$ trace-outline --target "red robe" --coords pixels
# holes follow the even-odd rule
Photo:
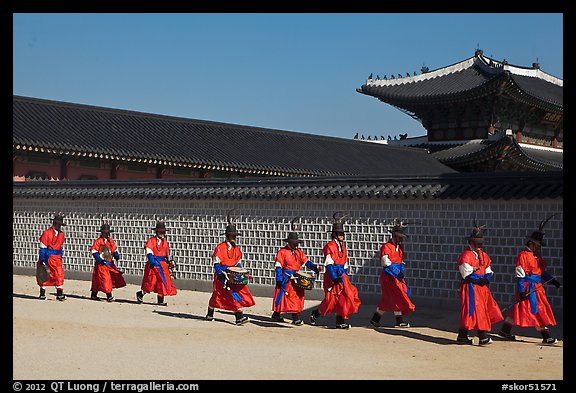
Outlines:
[[[502,314],[487,285],[482,286],[468,283],[463,279],[459,286],[459,294],[461,303],[460,320],[459,328],[470,330],[475,329],[489,331],[491,330],[491,325],[503,320]],[[466,268],[479,268],[473,274],[483,276],[488,273],[492,273],[490,257],[482,250],[474,251],[467,249],[461,253],[458,259],[457,265],[459,269],[463,264],[467,264]],[[471,287],[473,285],[474,307],[473,315],[469,315],[471,309],[470,305]]]
[[[172,280],[166,259],[160,261],[160,267],[166,280],[166,285],[157,267],[151,268],[147,260],[146,263],[141,288],[144,293],[154,292],[163,297],[176,295],[177,290]],[[160,242],[158,237],[152,235],[148,240],[144,248],[151,250],[154,256],[167,257],[169,250],[168,240],[164,239]]]
[[[540,283],[535,283],[534,286],[538,311],[535,315],[532,313],[529,299],[521,301],[510,308],[507,315],[514,320],[514,324],[521,327],[538,327],[543,328],[549,325],[556,326],[556,321],[553,312],[546,296],[544,286]],[[524,249],[518,255],[516,259],[516,272],[522,274],[531,274],[541,276],[546,269],[547,265],[546,261],[539,255],[537,255],[528,249]],[[529,292],[530,283],[526,281],[523,285],[524,287],[524,292]],[[516,300],[519,300],[518,287],[516,290]]]
[[[43,287],[48,286],[57,286],[55,287],[63,286],[64,282],[64,273],[62,257],[61,253],[59,254],[53,254],[48,256],[48,264],[49,278],[44,282],[40,282],[37,280],[38,285]],[[46,247],[48,250],[61,251],[65,240],[64,232],[60,231],[57,231],[51,227],[45,230],[44,230],[40,237],[41,248]],[[43,263],[39,261],[36,263]]]
[[[281,288],[275,287],[274,295],[272,305],[272,310],[276,312],[295,313],[301,312],[304,308],[305,290],[294,285],[291,279],[288,279],[286,286],[286,290],[282,297],[280,304],[276,306],[276,300]],[[276,266],[280,267],[284,270],[293,270],[298,272],[303,265],[308,261],[308,257],[306,255],[301,249],[297,248],[293,251],[288,245],[277,252],[276,259]]]
[[[361,302],[359,298],[357,289],[351,282],[345,272],[341,275],[344,282],[334,285],[331,277],[328,271],[324,272],[323,286],[325,296],[320,304],[318,310],[322,315],[333,313],[348,320],[349,315],[357,313]],[[339,270],[347,268],[347,251],[344,243],[340,243],[335,238],[324,246],[323,251],[325,259],[330,256],[333,262]]]
[[[111,257],[106,261],[112,264],[108,266],[95,261],[92,277],[91,291],[96,292],[101,291],[105,293],[111,293],[113,288],[121,288],[126,286],[126,283],[122,275],[118,270]],[[99,237],[94,242],[91,248],[91,253],[98,252],[102,258],[100,251],[101,247],[104,245],[109,248],[111,255],[117,251],[117,246],[111,237],[107,238]]]
[[[215,272],[213,283],[213,292],[209,301],[209,307],[238,312],[242,310],[242,307],[250,307],[256,304],[254,299],[247,285],[227,283],[231,290],[226,289],[218,278]],[[225,241],[218,244],[211,257],[218,262],[223,267],[237,266],[242,258],[242,253],[239,246],[233,247]],[[236,301],[232,296],[231,291],[236,292],[241,298],[240,302]]]
[[[391,311],[402,312],[402,316],[408,314],[415,310],[415,306],[411,301],[407,293],[407,286],[404,280],[399,280],[393,276],[382,271],[380,274],[380,283],[382,294],[377,306],[380,311]],[[397,245],[391,240],[382,245],[380,252],[380,257],[387,255],[392,264],[402,264],[404,257],[403,245],[399,244]]]

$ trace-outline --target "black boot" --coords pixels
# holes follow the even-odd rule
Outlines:
[[[480,345],[487,345],[491,343],[492,343],[492,339],[487,335],[487,331],[483,330],[478,330],[479,344]]]
[[[379,322],[380,322],[381,316],[381,315],[376,312],[375,312],[371,319],[370,320],[371,325],[375,327],[379,327],[381,326]]]
[[[99,299],[97,295],[97,291],[91,291],[91,295],[90,299],[93,300],[99,301]]]
[[[107,298],[106,299],[107,302],[114,302],[115,300],[115,299],[111,291],[110,293],[106,293]]]
[[[468,331],[469,330],[460,328],[458,332],[458,335],[456,341],[461,344],[472,344],[473,342],[473,340],[468,337]]]
[[[508,323],[504,322],[501,329],[498,333],[499,336],[505,339],[510,341],[514,341],[516,338],[515,336],[511,334],[512,325]]]
[[[235,312],[236,322],[235,320],[236,325],[242,325],[248,322],[249,321],[248,317],[244,316],[242,312]]]
[[[320,313],[318,309],[316,309],[312,311],[310,317],[309,316],[310,324],[312,325],[316,325],[316,322],[318,318],[320,315]]]
[[[292,313],[292,324],[299,326],[299,325],[303,325],[304,323],[302,319],[300,319],[299,313]]]
[[[144,294],[141,290],[137,292],[136,295],[137,302],[140,304],[143,302],[143,298]]]
[[[342,316],[336,315],[336,328],[339,329],[350,329],[351,325],[347,323],[347,319],[346,321]]]
[[[548,329],[544,329],[546,330],[542,330],[541,333],[543,340],[542,339],[542,344],[552,345],[556,343],[557,343],[557,339],[550,336]]]
[[[57,300],[62,301],[66,300],[66,296],[63,293],[63,289],[61,288],[57,288],[57,292],[56,297]]]
[[[410,324],[403,321],[403,317],[401,315],[397,315],[399,316],[396,316],[396,320],[395,327],[410,327]]]
[[[164,297],[159,295],[157,297],[157,301],[158,305],[165,306],[167,306],[167,304],[164,300]]]
[[[271,317],[273,321],[278,322],[284,322],[284,320],[281,316],[281,314],[282,313],[274,311]]]
[[[207,314],[205,317],[205,320],[209,321],[213,321],[214,319],[214,309],[210,307],[208,307]]]
[[[40,300],[45,300],[46,298],[46,290],[44,288],[40,288],[40,292],[39,297]]]

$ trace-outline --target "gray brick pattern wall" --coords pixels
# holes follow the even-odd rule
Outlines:
[[[388,199],[384,200],[354,199],[228,200],[222,199],[188,200],[184,199],[72,199],[13,199],[13,267],[33,268],[38,257],[39,237],[42,231],[50,226],[54,212],[65,212],[65,228],[64,263],[66,271],[92,272],[93,262],[89,249],[99,233],[100,223],[110,221],[115,239],[122,257],[120,265],[126,274],[140,276],[146,260],[143,247],[158,219],[166,220],[172,254],[178,266],[174,276],[180,280],[211,282],[213,275],[211,255],[216,245],[223,240],[227,211],[236,209],[238,230],[243,235],[237,240],[244,254],[244,264],[253,277],[251,286],[274,286],[274,262],[276,252],[285,245],[283,241],[290,229],[290,221],[297,216],[302,216],[299,234],[303,242],[301,247],[314,263],[322,264],[322,247],[329,241],[333,212],[341,211],[352,215],[345,225],[351,279],[362,295],[379,296],[379,250],[383,242],[388,241],[393,218],[398,218],[410,223],[405,247],[406,277],[413,297],[424,297],[432,299],[457,299],[457,290],[460,277],[456,268],[457,257],[468,246],[466,241],[475,218],[480,225],[487,224],[485,250],[491,258],[495,277],[490,287],[496,299],[503,307],[513,301],[515,256],[525,245],[525,239],[549,214],[560,213],[547,223],[543,256],[549,263],[548,271],[563,283],[563,226],[562,199],[526,200],[474,200]],[[561,308],[563,288],[558,289],[548,286],[547,295],[552,306]],[[314,286],[322,288],[321,276]]]

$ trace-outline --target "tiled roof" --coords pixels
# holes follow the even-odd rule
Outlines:
[[[496,62],[482,56],[476,56],[456,64],[423,74],[394,79],[380,80],[368,79],[364,85],[356,90],[360,93],[376,97],[382,101],[401,107],[408,103],[416,103],[452,100],[457,100],[468,97],[473,94],[486,95],[495,91],[505,80],[506,91],[517,99],[529,102],[540,107],[557,111],[563,111],[563,82],[559,79],[544,73],[538,69],[529,69]]]
[[[504,136],[496,141],[486,140],[474,140],[458,146],[435,152],[431,154],[441,162],[454,168],[460,168],[483,162],[490,162],[494,164],[498,162],[499,167],[509,170],[540,171],[563,171],[563,152],[546,150],[534,148],[525,148],[520,145],[513,136]]]
[[[424,151],[419,149],[370,144],[355,140],[270,129],[190,119],[17,96],[13,96],[13,149],[30,150],[73,156],[82,155],[98,158],[141,162],[160,165],[232,171],[270,176],[388,175],[436,175],[455,171],[436,160]]]
[[[479,174],[453,173],[439,176],[387,177],[376,176],[354,177],[347,176],[329,177],[238,179],[218,180],[196,180],[176,181],[172,180],[134,181],[105,180],[97,181],[62,181],[58,182],[42,181],[13,182],[13,198],[62,198],[66,199],[93,198],[129,198],[146,199],[169,198],[204,199],[290,199],[313,198],[335,199],[343,198],[380,199],[472,199],[563,198],[563,175],[557,172],[543,173],[536,172],[508,173],[480,173]]]

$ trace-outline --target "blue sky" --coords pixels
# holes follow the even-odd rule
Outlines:
[[[356,92],[371,73],[375,76],[419,73],[424,64],[431,70],[452,64],[473,56],[478,46],[487,56],[521,66],[529,66],[537,60],[544,72],[563,79],[563,15],[559,13],[401,13],[385,14],[337,13],[173,14],[17,13],[13,15],[13,94],[18,95],[198,119],[347,138],[352,138],[355,134],[384,136],[408,133],[409,137],[424,135],[425,131],[420,123],[396,109],[373,98]]]

